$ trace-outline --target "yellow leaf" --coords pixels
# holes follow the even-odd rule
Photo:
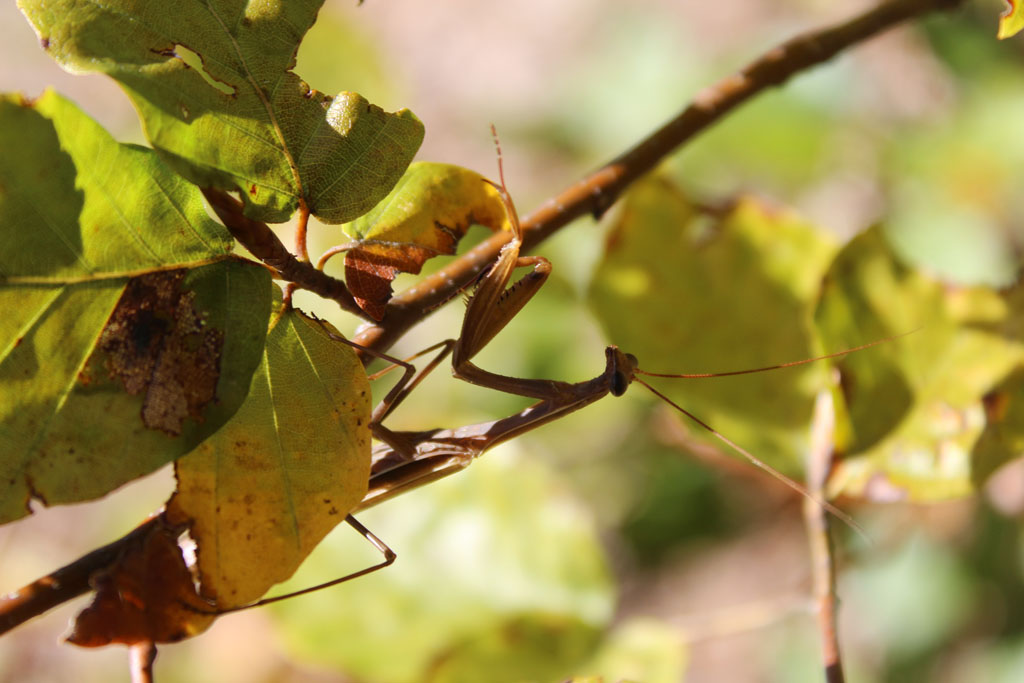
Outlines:
[[[233,420],[176,464],[177,490],[167,507],[167,517],[175,524],[188,523],[196,544],[202,594],[223,608],[248,604],[261,596],[274,584],[287,579],[324,536],[362,499],[368,484],[370,464],[370,390],[364,369],[352,348],[331,340],[318,323],[291,309],[280,316],[269,332],[263,360],[253,376],[249,395]]]
[[[1008,8],[1001,14],[997,38],[1001,40],[1011,37],[1024,30],[1024,6],[1017,0],[1006,0]]]
[[[458,242],[473,223],[498,230],[507,224],[505,209],[497,189],[476,172],[453,165],[418,161],[412,165],[388,196],[367,214],[342,228],[359,243],[346,254],[346,282],[360,306],[372,317],[379,320],[391,293],[391,282],[399,272],[418,274],[423,263],[433,256],[454,253]]]

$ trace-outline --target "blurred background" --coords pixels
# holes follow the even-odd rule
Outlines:
[[[620,400],[605,400],[490,453],[463,474],[408,494],[360,517],[400,555],[387,571],[310,597],[224,618],[202,637],[160,649],[158,681],[339,681],[502,680],[557,680],[585,672],[638,681],[821,681],[817,636],[810,612],[808,559],[798,497],[743,463],[691,445],[655,403],[636,389]],[[356,90],[388,111],[408,107],[425,122],[427,134],[418,158],[453,163],[496,176],[490,123],[501,133],[507,182],[522,216],[680,111],[696,93],[791,35],[851,16],[872,1],[746,0],[712,3],[661,0],[525,0],[509,3],[328,0],[298,54],[297,74],[321,91]],[[1024,135],[1015,129],[1024,118],[1024,36],[998,43],[994,37],[1001,0],[976,0],[960,12],[886,34],[745,107],[666,162],[664,172],[697,198],[714,204],[748,192],[798,213],[842,241],[884,218],[889,243],[907,263],[955,285],[1011,286],[1016,280],[1024,231]],[[841,636],[848,675],[854,681],[1024,681],[1023,471],[1011,463],[976,496],[938,504],[850,505],[874,544],[845,543],[840,553]],[[515,376],[583,380],[602,371],[605,337],[585,304],[591,275],[603,247],[606,225],[581,220],[542,246],[555,271],[542,292],[478,358],[479,366]],[[39,511],[31,518],[0,528],[0,590],[14,589],[123,534],[162,503],[174,486],[167,469],[95,503]],[[128,98],[106,77],[67,75],[48,58],[12,2],[0,5],[0,88],[34,95],[51,85],[75,101],[122,141],[144,142]],[[120,648],[88,651],[56,642],[80,603],[58,609],[0,639],[0,681],[126,681],[126,653]],[[399,430],[467,424],[516,413],[526,402],[454,381],[444,369],[430,378],[388,423]],[[375,562],[374,552],[349,530],[337,529],[299,572],[292,588],[324,581]],[[463,307],[452,303],[413,331],[394,351],[403,356],[458,333]],[[311,254],[345,240],[334,226],[312,229]],[[310,298],[298,302],[351,332],[357,324]],[[678,367],[657,370],[698,373],[680,348]],[[739,311],[722,309],[722,327]]]

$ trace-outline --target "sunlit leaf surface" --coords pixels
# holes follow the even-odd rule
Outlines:
[[[15,96],[0,100],[0,274],[0,413],[0,522],[27,515],[30,497],[52,504],[92,499],[191,450],[232,415],[245,395],[265,334],[271,284],[267,270],[230,255],[231,240],[224,228],[207,217],[198,191],[168,169],[151,150],[119,144],[70,102],[50,92],[32,103]]]
[[[643,370],[668,373],[696,373],[741,370],[808,358],[820,354],[811,319],[819,281],[836,247],[825,236],[790,213],[745,200],[718,215],[698,210],[668,181],[656,179],[635,186],[613,219],[605,253],[592,282],[590,299],[610,342],[637,356]],[[758,374],[724,378],[660,380],[656,384],[685,408],[777,468],[793,472],[804,457],[814,392],[823,385],[826,374],[822,363]]]
[[[877,228],[856,237],[841,253],[830,270],[816,317],[824,339],[834,346],[852,346],[891,335],[911,333],[838,361],[846,422],[838,447],[847,454],[835,471],[831,484],[833,492],[879,500],[940,500],[965,495],[973,491],[971,451],[985,424],[984,396],[1024,359],[1024,348],[1019,339],[1019,315],[1006,298],[987,288],[953,288],[900,264]]]
[[[1018,0],[1005,0],[1008,6],[1005,12],[1001,15],[999,25],[997,36],[1000,40],[1012,37],[1024,29],[1024,5]]]
[[[423,126],[408,110],[389,115],[354,92],[343,92],[334,97],[313,90],[291,70],[300,41],[314,20],[323,0],[240,2],[236,0],[190,0],[175,3],[174,12],[159,4],[128,0],[84,4],[71,0],[22,0],[18,3],[35,27],[46,50],[69,71],[98,71],[114,77],[126,90],[141,115],[148,138],[176,170],[199,185],[237,191],[247,200],[249,217],[272,222],[286,221],[302,202],[324,222],[344,222],[362,214],[383,198],[402,174],[423,139]]]
[[[366,492],[370,465],[370,390],[364,369],[351,347],[330,339],[320,324],[291,309],[274,319],[261,362],[253,376],[249,394],[233,420],[175,465],[179,488],[168,506],[168,517],[175,523],[189,523],[196,542],[202,593],[224,608],[249,603],[263,595],[269,587],[288,578],[328,531],[341,522]]]

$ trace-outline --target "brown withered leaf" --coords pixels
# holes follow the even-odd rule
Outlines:
[[[498,190],[480,175],[472,171],[448,164],[418,162],[412,164],[390,194],[368,213],[342,228],[359,244],[347,252],[345,263],[346,281],[355,299],[367,314],[378,321],[384,315],[384,307],[391,296],[391,282],[399,272],[418,274],[425,261],[437,255],[455,253],[458,242],[473,223],[498,230],[507,224],[505,209]]]
[[[128,544],[116,563],[92,576],[95,595],[92,603],[77,615],[68,642],[84,647],[99,647],[111,644],[165,643],[176,642],[203,632],[216,616],[207,613],[211,607],[196,594],[191,572],[186,565],[177,541],[178,532],[164,524],[156,524],[150,532]]]
[[[392,296],[391,283],[400,271],[418,275],[424,261],[437,254],[424,249],[406,245],[402,250],[380,245],[363,245],[347,252],[345,262],[345,279],[358,305],[372,318],[379,321],[383,317],[386,304]],[[452,239],[450,248],[440,253],[450,253],[454,251],[456,241]]]

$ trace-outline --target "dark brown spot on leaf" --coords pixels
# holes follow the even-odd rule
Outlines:
[[[256,196],[258,192],[257,187],[255,184],[251,184],[249,191],[250,196],[255,197],[257,197]]]
[[[194,305],[195,293],[180,289],[186,271],[178,270],[140,276],[130,280],[99,340],[99,348],[105,355],[104,365],[112,379],[121,383],[130,395],[143,394],[142,421],[148,428],[161,430],[171,435],[180,435],[184,419],[189,417],[201,422],[203,408],[215,399],[223,334],[206,326]]]

